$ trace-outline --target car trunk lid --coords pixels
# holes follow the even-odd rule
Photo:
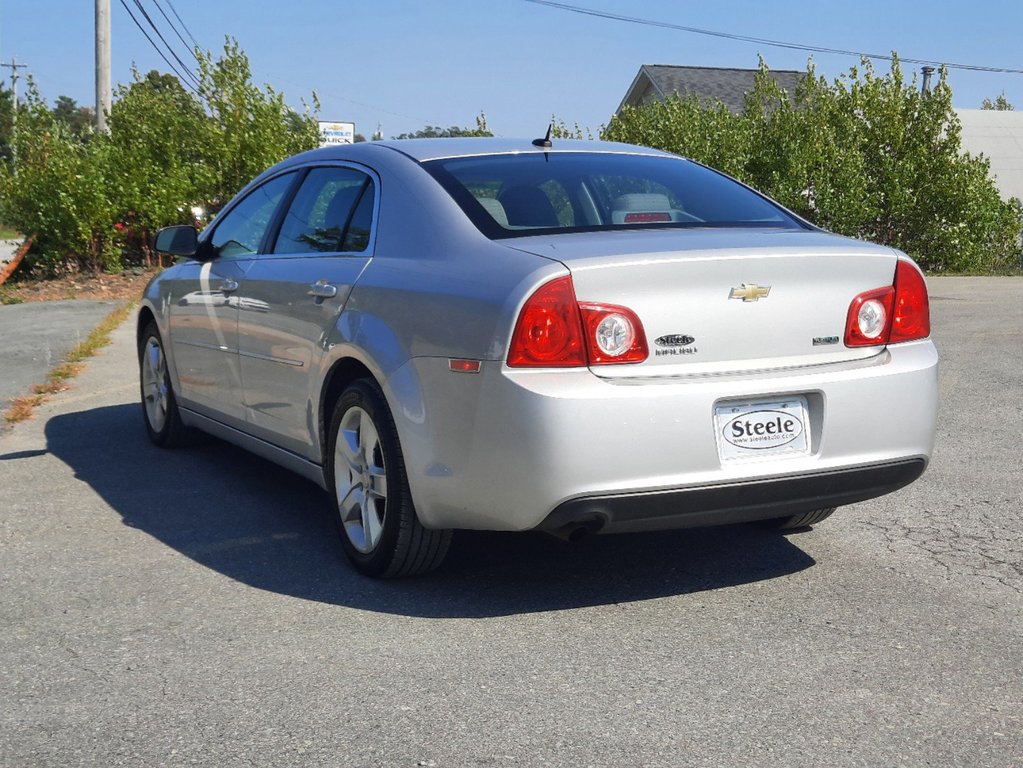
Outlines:
[[[898,258],[892,249],[815,231],[728,229],[709,229],[583,233],[524,238],[509,246],[562,262],[570,271],[578,301],[621,305],[635,312],[643,324],[650,353],[644,363],[592,366],[595,374],[605,377],[682,376],[794,368],[867,358],[878,354],[879,347],[848,348],[842,343],[850,303],[858,293],[891,284]]]

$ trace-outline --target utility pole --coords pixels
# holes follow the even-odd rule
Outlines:
[[[112,99],[111,88],[111,39],[110,0],[95,0],[95,42],[96,88],[96,125],[98,130],[104,133],[108,132],[107,119],[111,106]]]
[[[11,141],[12,161],[12,167],[16,173],[17,163],[17,143],[14,136],[17,122],[18,105],[17,86],[17,82],[19,78],[18,71],[19,68],[25,68],[29,65],[23,63],[19,64],[13,56],[10,63],[0,63],[0,66],[11,68],[11,82],[13,107],[12,112],[12,137]]]
[[[930,86],[933,72],[935,71],[935,67],[928,65],[924,65],[921,69],[922,76],[921,93],[927,95],[930,91]]]

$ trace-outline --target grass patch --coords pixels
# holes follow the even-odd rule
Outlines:
[[[81,363],[66,362],[59,365],[50,372],[49,379],[56,381],[64,381],[68,379],[73,378],[79,374],[84,367]]]
[[[24,300],[17,296],[2,289],[0,289],[0,305],[11,305],[24,303]]]
[[[44,403],[46,398],[44,395],[34,394],[36,395],[24,396],[15,398],[10,401],[10,406],[4,414],[4,418],[7,422],[12,424],[27,420],[31,417],[35,408]]]
[[[88,337],[72,349],[65,358],[66,363],[79,363],[92,356],[101,348],[110,343],[110,336],[113,331],[124,322],[134,309],[136,304],[132,303],[121,306],[109,314],[93,330]]]
[[[91,332],[86,338],[69,352],[62,363],[53,368],[48,374],[45,382],[32,387],[32,394],[12,399],[10,405],[3,415],[5,421],[12,424],[26,420],[31,417],[34,409],[46,402],[50,395],[69,389],[71,380],[84,369],[83,362],[109,343],[112,332],[126,320],[135,308],[134,302],[119,307],[105,317]]]
[[[16,230],[4,224],[0,224],[0,240],[10,240],[21,239],[21,234]]]

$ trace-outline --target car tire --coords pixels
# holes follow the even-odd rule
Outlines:
[[[836,508],[824,508],[803,513],[787,517],[776,518],[764,521],[764,526],[770,528],[778,530],[792,530],[804,528],[815,525],[833,514]]]
[[[327,455],[324,463],[328,489],[332,494],[332,507],[344,551],[355,568],[365,575],[386,578],[421,574],[439,567],[449,549],[452,534],[451,530],[431,530],[422,526],[415,511],[396,428],[382,393],[373,381],[364,378],[350,385],[335,404],[330,424]]]
[[[164,448],[178,447],[186,443],[190,431],[182,422],[169,376],[165,351],[156,323],[150,322],[146,326],[140,338],[138,350],[140,390],[143,418],[147,434],[153,443]]]

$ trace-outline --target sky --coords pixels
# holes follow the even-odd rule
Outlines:
[[[298,108],[315,91],[321,103],[321,120],[355,122],[357,131],[369,137],[378,127],[386,138],[432,125],[472,126],[482,111],[496,136],[527,137],[542,135],[552,117],[596,131],[611,118],[642,64],[756,68],[760,54],[773,69],[804,69],[811,53],[588,16],[523,0],[270,0],[139,0],[186,64],[190,55],[160,13],[177,14],[202,48],[218,53],[230,34],[249,57],[255,81],[284,91],[288,103]],[[1016,0],[935,1],[861,0],[852,3],[827,0],[716,0],[709,2],[638,0],[564,0],[567,4],[636,18],[791,43],[882,54],[894,50],[904,57],[1023,70],[1023,2]],[[94,105],[94,3],[87,0],[0,0],[0,62],[22,61],[48,102],[66,94],[82,105]],[[111,0],[113,83],[129,83],[133,63],[142,71],[169,69],[130,18],[124,3],[145,23],[132,0]],[[955,107],[979,108],[982,100],[1002,94],[1023,111],[1023,74],[952,70],[949,74]],[[832,79],[860,62],[856,56],[813,53],[818,72]],[[11,69],[4,67],[0,75],[9,88]],[[887,73],[889,62],[877,61],[874,67]]]

